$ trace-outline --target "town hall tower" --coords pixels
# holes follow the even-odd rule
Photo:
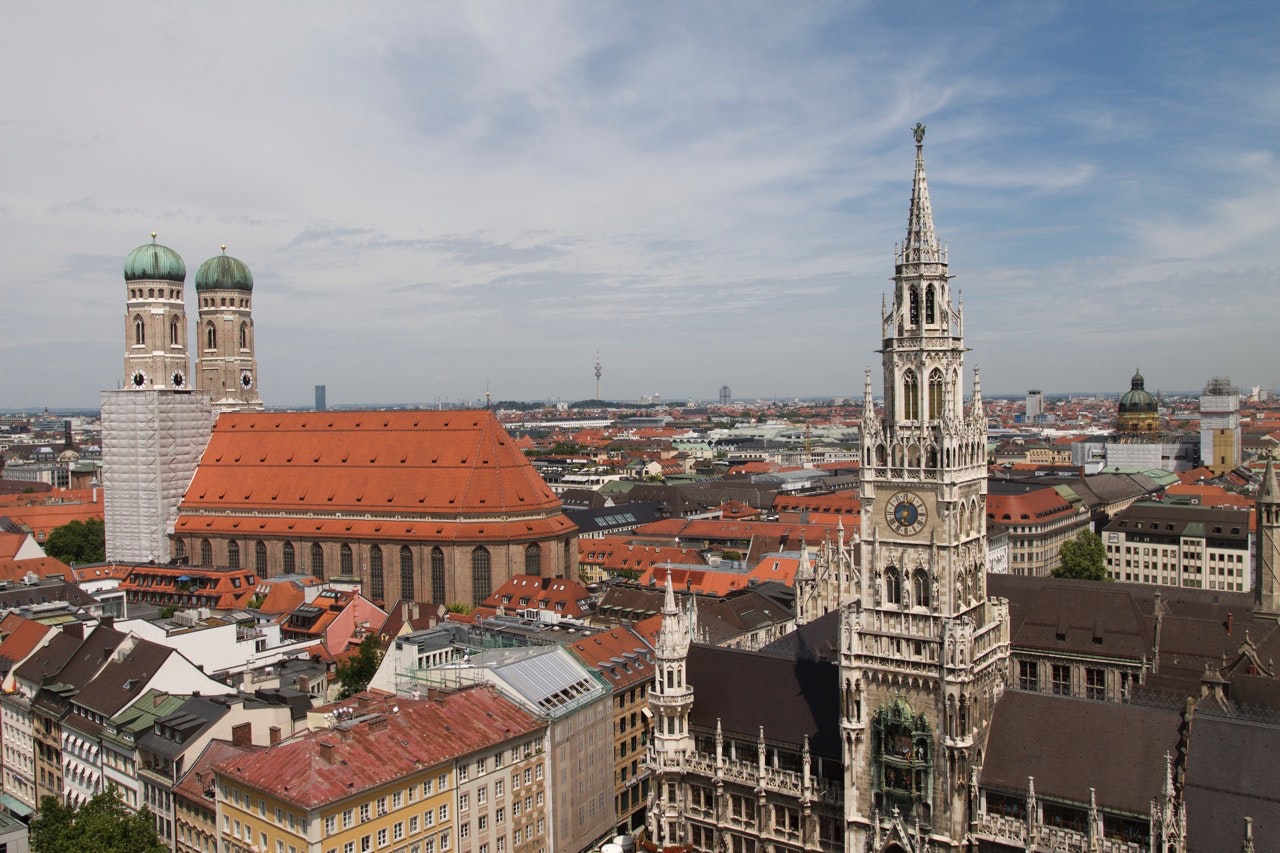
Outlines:
[[[844,755],[846,843],[847,850],[958,849],[967,831],[970,774],[980,763],[988,725],[1008,670],[1009,632],[1007,603],[986,598],[986,421],[976,369],[970,406],[963,403],[963,302],[952,300],[947,253],[935,234],[923,154],[924,125],[917,125],[914,180],[905,242],[895,251],[893,304],[882,308],[883,417],[874,408],[870,372],[866,375],[861,433],[861,545],[854,600],[842,605],[840,634],[841,732]]]

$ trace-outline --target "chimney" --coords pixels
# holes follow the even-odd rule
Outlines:
[[[62,629],[64,633],[77,639],[84,640],[84,625],[79,622],[72,622],[64,625]]]
[[[368,708],[371,703],[371,698],[367,693],[363,693],[357,696],[357,705],[359,709],[363,710]]]
[[[1226,630],[1227,636],[1231,636],[1232,632],[1233,624],[1233,613],[1229,612],[1227,616],[1226,625]]]
[[[231,740],[232,746],[240,748],[248,748],[252,746],[252,722],[245,722],[233,726],[231,732]]]
[[[330,765],[334,764],[334,742],[327,740],[318,740],[319,753],[319,757],[325,762]]]
[[[278,744],[281,739],[281,730],[279,726],[271,726],[269,729],[269,743],[272,745]]]

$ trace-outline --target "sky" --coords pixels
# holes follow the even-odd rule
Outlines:
[[[329,404],[445,404],[482,398],[575,400],[593,397],[598,346],[604,398],[714,399],[723,384],[738,398],[861,394],[864,368],[877,366],[879,300],[891,285],[893,244],[905,235],[917,121],[927,124],[925,152],[936,227],[965,306],[968,365],[981,367],[984,393],[1123,391],[1139,366],[1150,390],[1194,390],[1220,374],[1245,387],[1280,383],[1280,50],[1280,5],[1273,2],[884,2],[617,2],[159,3],[7,3],[0,35],[0,408],[90,406],[123,381],[124,257],[154,232],[186,260],[189,322],[195,319],[194,270],[223,245],[253,270],[259,387],[268,406],[310,405],[314,384],[327,384]]]

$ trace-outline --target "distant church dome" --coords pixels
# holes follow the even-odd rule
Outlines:
[[[1131,381],[1131,389],[1120,398],[1119,407],[1119,414],[1132,413],[1158,413],[1158,406],[1156,400],[1150,393],[1145,390],[1145,381],[1142,375],[1136,371]]]
[[[185,282],[186,270],[184,262],[175,251],[154,241],[157,234],[153,231],[151,243],[140,246],[131,252],[126,259],[123,272],[126,281],[158,280],[176,282]]]
[[[1120,397],[1117,416],[1117,431],[1123,435],[1146,434],[1159,432],[1159,406],[1154,396],[1145,390],[1145,381],[1140,372],[1136,371],[1131,381],[1131,389]]]
[[[225,246],[223,246],[223,254],[208,259],[198,268],[195,278],[195,287],[197,291],[214,290],[232,290],[253,291],[253,277],[247,266],[241,261],[225,254]]]

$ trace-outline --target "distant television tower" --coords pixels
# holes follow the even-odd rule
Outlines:
[[[596,350],[596,355],[594,367],[594,374],[596,382],[594,399],[599,400],[600,399],[600,382],[602,375],[602,368],[599,355],[599,349],[597,345]]]

